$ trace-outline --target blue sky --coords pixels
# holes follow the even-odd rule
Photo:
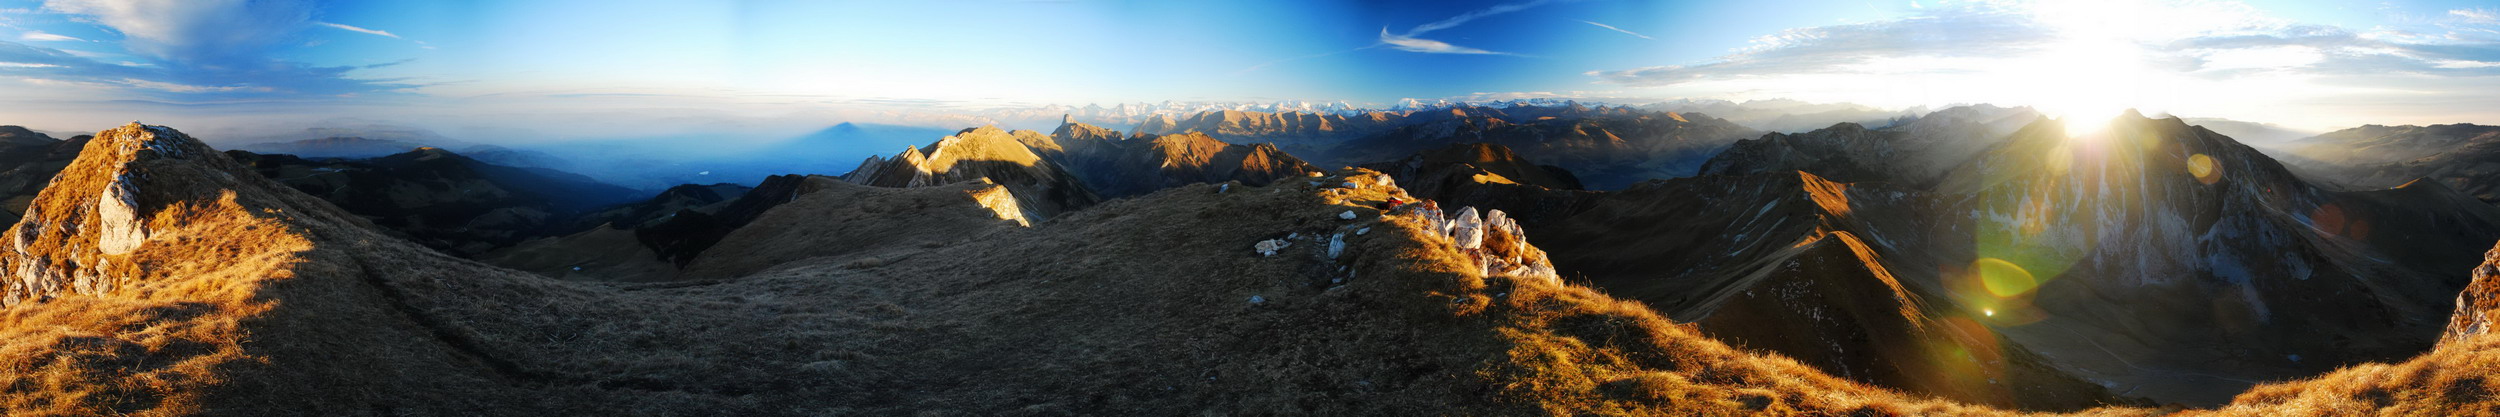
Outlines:
[[[1584,98],[1636,102],[1677,98],[1750,99],[1785,98],[1902,107],[1991,101],[2085,115],[2125,107],[2325,129],[2368,123],[2500,122],[2500,5],[2468,1],[2316,2],[2169,0],[2069,1],[1407,1],[1403,2],[1149,1],[560,1],[0,0],[0,123],[80,131],[131,118],[251,129],[346,118],[413,124],[457,124],[480,132],[569,122],[621,132],[701,132],[752,128],[807,129],[846,120],[914,122],[912,115],[1011,106],[1159,101],[1302,100],[1384,104],[1403,98]]]

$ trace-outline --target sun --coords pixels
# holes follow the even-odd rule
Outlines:
[[[2037,83],[2033,101],[2035,108],[2064,122],[2070,137],[2083,137],[2106,127],[2106,122],[2130,109],[2139,107],[2147,74],[2145,47],[2137,41],[2138,22],[2127,14],[2126,1],[2109,2],[2046,2],[2038,16],[2055,31],[2057,38],[2041,48],[2029,61]]]
[[[2083,136],[2104,128],[2109,120],[2136,106],[2137,91],[2140,87],[2137,78],[2142,72],[2140,50],[2134,45],[2122,41],[2103,39],[2077,39],[2063,42],[2045,52],[2044,62],[2048,64],[2039,76],[2041,80],[2050,84],[2041,89],[2037,109],[2064,122],[2070,136]]]

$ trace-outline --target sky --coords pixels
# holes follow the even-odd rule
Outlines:
[[[2056,114],[2094,116],[2129,108],[2194,117],[2222,117],[2319,130],[2374,124],[2500,123],[2500,4],[2484,1],[2300,2],[2172,0],[1661,1],[1577,0],[1325,2],[1275,1],[600,1],[0,0],[0,122],[60,131],[90,131],[129,121],[265,131],[344,120],[435,126],[477,136],[602,136],[815,129],[844,121],[938,124],[961,122],[927,115],[1052,104],[1302,100],[1379,106],[1405,99],[1573,98],[1629,105],[1681,98],[1734,100],[1791,99],[1902,108],[1977,103],[2036,106]]]

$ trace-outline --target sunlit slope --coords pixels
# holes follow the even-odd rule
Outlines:
[[[1984,321],[2091,378],[2110,381],[2116,390],[2168,401],[2219,402],[2249,383],[2314,374],[2341,364],[2406,357],[2427,350],[2448,314],[2448,301],[2463,285],[2456,273],[2474,265],[2479,248],[2500,235],[2500,212],[2440,186],[2418,186],[2386,191],[2331,192],[2304,182],[2252,148],[2176,119],[2148,119],[2130,112],[2097,132],[2071,138],[2060,122],[2037,122],[1947,177],[1938,192],[1959,200],[1938,212],[1937,226],[1960,231],[1959,239],[1937,238],[1927,250],[1949,269],[1940,277],[1961,303],[1997,312]]]
[[[992,126],[966,129],[924,147],[910,147],[890,158],[871,156],[843,179],[854,183],[885,187],[912,187],[938,185],[984,178],[1008,188],[1026,211],[1025,217],[1039,220],[1099,203],[1100,198],[1064,167],[1043,157],[1026,144],[1049,139],[1041,133],[1024,130],[1009,131]]]
[[[1282,179],[1297,177],[1322,170],[1267,143],[1236,144],[1224,142],[1198,132],[1122,136],[1118,131],[1067,120],[1048,136],[1018,136],[1019,140],[1043,157],[1071,170],[1090,188],[1106,198],[1130,197],[1180,185],[1237,181],[1248,185],[1263,186]]]

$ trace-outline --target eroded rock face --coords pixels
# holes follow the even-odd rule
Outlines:
[[[191,182],[233,178],[243,167],[198,141],[170,128],[135,123],[101,132],[82,150],[82,156],[95,156],[68,167],[37,197],[12,233],[11,248],[0,256],[11,276],[0,290],[0,306],[45,300],[69,293],[95,294],[111,291],[133,274],[144,272],[144,268],[124,258],[146,247],[155,235],[149,220],[175,202],[211,199],[217,190],[183,186]],[[135,184],[142,181],[171,185],[142,189]]]
[[[2493,250],[2486,253],[2484,262],[2472,270],[2472,279],[2465,290],[2457,296],[2455,310],[2441,340],[2443,344],[2472,338],[2489,332],[2493,319],[2500,318],[2500,246],[2496,246]]]
[[[1450,239],[1453,245],[1475,260],[1487,275],[1501,274],[1545,279],[1559,283],[1560,278],[1544,251],[1528,245],[1525,231],[1502,211],[1497,209],[1489,210],[1480,215],[1474,207],[1466,207],[1446,218],[1441,217],[1441,211],[1436,203],[1429,201],[1414,204],[1412,211],[1429,219],[1439,219],[1426,228]]]

